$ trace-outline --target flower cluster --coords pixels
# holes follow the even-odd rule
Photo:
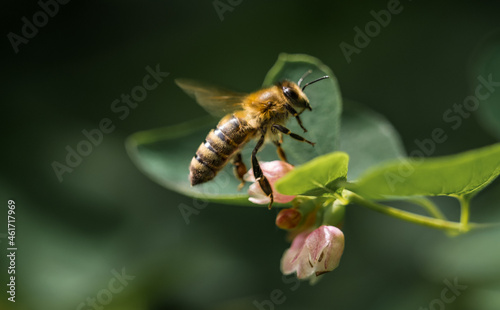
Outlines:
[[[286,250],[281,260],[281,272],[286,275],[296,273],[297,278],[315,282],[319,276],[335,269],[339,264],[344,248],[344,236],[341,230],[335,226],[322,223],[318,224],[317,212],[324,207],[322,203],[316,206],[315,202],[305,202],[295,197],[281,194],[275,190],[274,183],[293,169],[292,165],[281,161],[261,162],[262,171],[269,181],[273,190],[275,202],[284,203],[294,202],[294,207],[280,210],[276,219],[276,224],[279,228],[287,230],[292,241],[291,247]],[[250,196],[249,200],[257,204],[268,204],[269,200],[253,177],[251,169],[245,176],[246,181],[255,182],[250,187],[248,192]],[[335,209],[339,206],[335,203],[331,206]]]

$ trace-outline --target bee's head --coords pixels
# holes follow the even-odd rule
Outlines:
[[[313,71],[309,70],[301,77],[297,83],[291,82],[286,80],[278,84],[281,88],[285,96],[293,107],[298,108],[303,110],[307,108],[307,109],[312,110],[311,105],[310,107],[309,101],[304,91],[307,86],[324,79],[329,78],[328,76],[324,76],[312,81],[307,83],[301,88],[301,84],[305,77]]]

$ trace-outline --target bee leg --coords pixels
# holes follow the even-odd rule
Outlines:
[[[256,180],[259,184],[264,193],[270,198],[270,202],[267,209],[271,209],[272,203],[273,205],[274,199],[272,189],[270,184],[268,180],[264,175],[262,171],[259,163],[256,157],[257,153],[262,146],[265,140],[265,133],[263,133],[252,152],[252,165],[254,176]]]
[[[297,112],[291,105],[287,104],[285,104],[285,107],[288,111],[290,113],[295,117],[299,125],[303,130],[305,132],[307,132],[307,130],[303,125],[298,113]]]
[[[285,152],[284,151],[281,146],[281,143],[283,142],[277,141],[274,142],[277,148],[277,152],[280,159],[281,160],[288,163]]]
[[[234,157],[232,162],[234,166],[234,173],[237,178],[241,181],[240,185],[238,186],[238,190],[241,190],[245,184],[245,179],[244,181],[243,176],[247,173],[247,169],[246,166],[242,160],[242,158],[241,153],[237,153]]]
[[[283,126],[278,124],[274,124],[273,127],[274,128],[283,133],[287,135],[291,135],[289,136],[299,141],[308,143],[312,145],[313,146],[316,144],[312,142],[307,140],[304,138],[294,133],[293,133],[287,128]]]

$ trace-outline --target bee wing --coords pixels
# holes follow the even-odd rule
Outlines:
[[[220,117],[241,109],[241,104],[247,95],[248,94],[235,92],[205,83],[187,79],[176,79],[175,82],[181,89],[198,102],[206,111],[215,116]]]

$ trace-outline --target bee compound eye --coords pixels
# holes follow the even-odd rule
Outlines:
[[[283,91],[286,96],[290,99],[295,100],[297,100],[299,96],[298,95],[294,90],[288,87],[283,87]]]

